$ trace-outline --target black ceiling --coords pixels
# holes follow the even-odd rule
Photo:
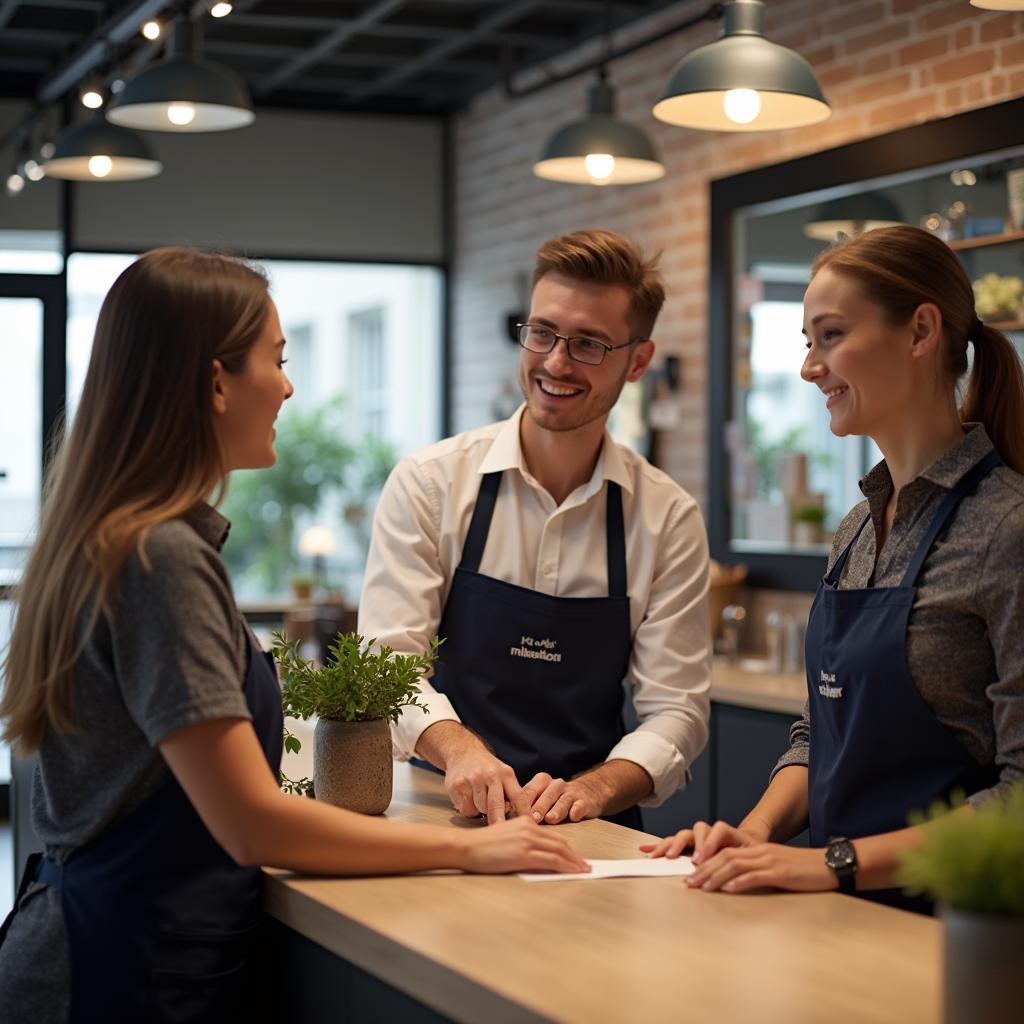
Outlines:
[[[432,0],[235,0],[233,13],[219,20],[206,15],[206,1],[188,5],[200,28],[204,56],[235,69],[248,83],[256,104],[384,112],[443,114],[459,110],[471,97],[519,71],[545,63],[589,39],[671,5],[668,0]],[[166,18],[183,5],[172,0],[0,0],[0,97],[31,99],[46,107],[72,90],[95,68],[111,79],[116,68],[136,69],[159,55],[162,43],[150,44],[139,35],[139,25],[149,17]]]

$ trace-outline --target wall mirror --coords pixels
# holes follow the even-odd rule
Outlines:
[[[906,129],[712,183],[710,334],[709,529],[713,556],[723,563],[745,562],[752,585],[802,590],[814,589],[824,568],[832,532],[848,509],[861,498],[858,481],[881,456],[871,439],[833,437],[821,394],[798,376],[805,352],[802,334],[802,299],[814,257],[841,232],[851,234],[889,223],[909,223],[934,232],[956,249],[976,287],[978,314],[1003,329],[1024,352],[1024,148],[1008,130],[1024,113],[1024,100],[1016,100]]]

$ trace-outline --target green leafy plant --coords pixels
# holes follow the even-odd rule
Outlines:
[[[441,641],[435,637],[429,650],[420,654],[402,655],[385,645],[374,651],[375,639],[366,639],[356,632],[338,633],[328,648],[329,653],[326,664],[320,666],[299,656],[299,641],[289,641],[281,632],[274,632],[273,654],[280,668],[283,708],[286,716],[305,720],[312,716],[346,722],[370,721],[384,719],[394,724],[404,707],[419,707],[426,712],[426,707],[419,699],[419,682],[434,664]],[[299,740],[286,736],[286,750],[299,750]]]
[[[802,522],[820,526],[824,524],[826,516],[824,508],[813,505],[808,505],[794,508],[791,514],[792,522]]]
[[[926,893],[939,904],[959,910],[1006,917],[1024,917],[1024,781],[1013,786],[1005,799],[994,799],[981,806],[975,814],[951,814],[947,812],[965,803],[962,794],[955,796],[949,805],[936,803],[927,814],[919,814],[911,818],[911,824],[923,825],[924,845],[901,855],[900,881],[909,891]]]

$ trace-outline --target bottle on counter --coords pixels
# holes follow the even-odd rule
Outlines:
[[[785,637],[784,670],[789,673],[802,673],[804,669],[804,621],[800,616],[786,616],[784,629]]]
[[[785,622],[783,614],[777,610],[767,614],[765,620],[765,627],[767,658],[770,671],[779,673],[783,672],[784,662]]]

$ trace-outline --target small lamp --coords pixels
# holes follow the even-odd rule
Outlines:
[[[80,181],[119,181],[136,180],[155,176],[161,172],[162,166],[141,136],[124,128],[107,123],[98,112],[86,122],[68,129],[58,139],[52,156],[42,164],[46,177]]]
[[[326,557],[333,553],[336,549],[336,540],[332,531],[327,527],[320,525],[314,525],[305,530],[299,542],[299,553],[312,558],[313,570],[317,585],[322,588],[324,584],[324,573]]]
[[[688,54],[675,69],[664,94],[652,110],[655,118],[678,126],[715,131],[752,131],[785,129],[810,125],[827,119],[832,113],[809,64],[792,50],[771,42],[763,36],[764,4],[759,0],[729,0],[724,7],[724,36]]]

